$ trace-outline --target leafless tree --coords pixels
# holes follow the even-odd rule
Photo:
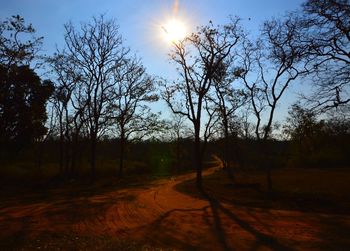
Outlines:
[[[250,97],[251,108],[256,118],[256,125],[255,130],[256,138],[264,144],[270,139],[276,109],[282,97],[293,81],[309,72],[308,67],[308,61],[304,59],[308,47],[299,44],[297,39],[301,36],[300,30],[292,16],[288,16],[283,19],[275,19],[265,22],[263,26],[261,39],[254,45],[250,42],[245,42],[243,47],[244,55],[242,62],[242,68],[236,69],[236,75],[241,77],[246,87],[246,91]],[[268,189],[271,190],[272,186],[270,165],[266,164]],[[258,78],[249,77],[249,73],[254,68]],[[262,118],[263,114],[267,114],[266,124],[262,126]]]
[[[211,100],[214,104],[214,109],[216,109],[220,120],[221,129],[220,130],[223,137],[224,144],[223,145],[223,161],[224,169],[227,170],[230,177],[233,182],[234,180],[234,175],[230,165],[229,151],[232,150],[233,145],[230,145],[233,139],[237,137],[236,130],[230,130],[238,126],[234,123],[236,123],[236,113],[238,109],[244,105],[246,101],[246,94],[235,85],[237,77],[235,74],[232,74],[232,67],[234,67],[234,60],[236,55],[233,55],[222,65],[221,70],[214,79],[214,83],[215,95],[210,97]]]
[[[241,64],[234,71],[234,75],[240,78],[244,84],[245,88],[244,92],[248,99],[248,103],[249,105],[246,111],[245,117],[247,121],[249,116],[247,113],[251,111],[256,120],[254,128],[254,133],[257,140],[261,141],[261,131],[262,117],[267,105],[266,104],[266,95],[264,94],[264,90],[261,86],[261,78],[259,72],[258,62],[262,56],[261,52],[262,52],[261,46],[258,42],[255,46],[249,39],[245,39],[242,44],[241,51],[239,56],[241,60]]]
[[[314,91],[313,95],[303,96],[309,106],[315,110],[322,112],[322,111],[347,105],[350,101],[350,12],[350,4],[348,0],[307,0],[303,5],[303,14],[299,19],[299,25],[304,30],[300,42],[308,47],[308,60],[311,60],[313,65],[313,83]]]
[[[250,139],[254,137],[254,127],[251,121],[250,120],[250,113],[249,109],[245,109],[243,108],[240,112],[236,118],[235,122],[232,127],[231,131],[235,130],[240,138],[247,139],[245,140]]]
[[[174,43],[171,59],[178,67],[179,81],[170,85],[166,85],[163,94],[163,98],[175,114],[180,114],[187,117],[191,122],[193,126],[194,136],[194,162],[196,170],[196,183],[198,188],[202,189],[202,162],[206,144],[209,137],[213,134],[213,130],[215,123],[218,119],[215,110],[210,109],[210,102],[209,95],[214,93],[213,86],[215,74],[217,74],[226,58],[232,53],[232,49],[239,40],[239,36],[237,33],[238,20],[234,20],[228,25],[215,27],[211,22],[208,26],[201,27],[194,33],[184,40]]]
[[[82,88],[81,76],[79,71],[74,63],[62,53],[58,52],[53,56],[46,59],[51,68],[51,74],[55,79],[55,90],[51,99],[57,120],[60,150],[59,156],[60,172],[63,174],[73,173],[75,168],[77,153],[81,150],[78,146],[79,140],[82,136],[82,131],[86,122],[86,117],[84,111],[86,107],[86,102],[82,102],[83,97]]]
[[[114,20],[106,20],[104,16],[94,17],[90,23],[83,23],[78,30],[72,23],[65,24],[65,55],[75,67],[79,69],[82,83],[80,91],[81,95],[79,101],[81,103],[80,107],[85,106],[84,111],[86,119],[86,126],[90,143],[90,161],[92,178],[94,178],[96,173],[96,145],[98,140],[106,131],[110,125],[110,118],[108,108],[110,99],[109,95],[114,86],[113,75],[116,70],[121,64],[128,50],[123,47],[121,35],[119,33],[119,28]]]
[[[145,72],[146,70],[138,59],[134,58],[129,59],[125,58],[122,62],[122,64],[113,71],[113,77],[114,85],[111,91],[109,108],[112,120],[116,127],[118,133],[120,146],[119,176],[122,177],[125,154],[125,148],[128,141],[131,137],[140,139],[153,131],[161,127],[161,123],[158,118],[157,114],[151,112],[151,111],[147,104],[158,100],[158,96],[155,92],[155,80]]]
[[[264,127],[263,140],[267,140],[270,136],[275,110],[279,101],[292,82],[298,78],[309,73],[308,64],[310,62],[303,60],[306,54],[307,47],[301,46],[296,40],[296,38],[300,37],[300,32],[292,17],[286,17],[286,20],[273,20],[265,22],[263,27],[262,34],[265,39],[263,42],[266,46],[266,54],[264,55],[257,61],[259,66],[262,84],[262,88],[264,92],[269,109],[269,113],[266,126]],[[266,65],[271,65],[271,67],[266,67]]]

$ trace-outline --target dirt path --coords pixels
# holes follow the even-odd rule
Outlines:
[[[118,238],[140,240],[153,246],[192,250],[345,250],[350,249],[350,241],[348,237],[350,229],[350,216],[303,213],[294,211],[270,210],[227,205],[212,198],[206,200],[195,198],[181,193],[174,189],[176,185],[186,180],[194,178],[194,174],[186,174],[173,179],[162,180],[145,189],[131,189],[105,193],[101,195],[80,197],[71,200],[64,198],[49,202],[34,203],[8,207],[0,209],[0,243],[8,240],[19,241],[23,238],[33,238],[43,232],[61,233],[76,233],[82,236],[97,236],[106,235]],[[205,175],[215,171],[215,167],[205,171]]]

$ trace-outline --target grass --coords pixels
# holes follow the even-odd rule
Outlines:
[[[227,203],[244,206],[264,208],[305,211],[310,212],[331,213],[348,214],[350,211],[350,169],[279,169],[272,172],[273,190],[270,194],[266,192],[266,180],[264,172],[255,170],[240,171],[236,173],[236,182],[232,183],[225,171],[219,171],[209,176],[203,178],[204,189],[213,196]],[[177,185],[177,189],[182,192],[197,197],[203,196],[196,190],[193,179]]]

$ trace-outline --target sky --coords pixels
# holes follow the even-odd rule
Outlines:
[[[134,53],[139,56],[150,74],[166,78],[175,78],[175,68],[169,60],[170,44],[162,39],[162,26],[174,13],[174,6],[177,1],[178,7],[177,14],[186,21],[189,30],[194,30],[197,26],[207,24],[210,20],[217,24],[224,24],[228,22],[230,16],[239,16],[242,20],[244,28],[248,29],[252,35],[257,35],[259,28],[263,21],[272,17],[282,15],[287,11],[292,11],[300,7],[302,0],[177,0],[59,0],[0,0],[0,19],[2,20],[13,15],[21,15],[27,23],[32,23],[37,35],[44,37],[43,54],[52,55],[56,47],[63,48],[64,24],[70,21],[78,27],[81,22],[89,22],[93,16],[103,14],[109,18],[114,18],[120,26],[120,32],[125,41],[125,45],[131,48]],[[292,97],[293,91],[289,91],[289,97]]]
[[[125,45],[130,47],[137,55],[141,57],[150,74],[161,75],[174,75],[174,69],[170,64],[168,54],[171,46],[160,38],[162,32],[161,27],[173,13],[175,0],[62,0],[58,1],[50,0],[0,0],[1,5],[0,14],[1,19],[19,14],[29,23],[32,23],[39,36],[44,36],[44,42],[43,53],[50,55],[55,51],[56,46],[60,48],[63,44],[64,24],[70,21],[79,26],[80,22],[89,22],[93,16],[104,14],[108,17],[115,18],[120,27],[120,31],[125,40]],[[178,12],[187,22],[191,30],[200,25],[207,24],[210,19],[216,24],[223,24],[227,22],[230,15],[241,17],[245,28],[255,34],[263,21],[271,17],[280,15],[288,11],[298,8],[302,1],[297,0],[178,0]]]

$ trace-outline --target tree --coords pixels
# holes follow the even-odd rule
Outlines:
[[[194,138],[194,163],[196,170],[196,182],[198,189],[202,188],[202,164],[206,143],[213,132],[212,130],[217,120],[215,117],[216,111],[210,110],[210,102],[209,95],[213,90],[213,83],[215,75],[219,72],[225,59],[232,53],[232,49],[239,40],[238,27],[238,19],[228,25],[215,27],[211,22],[206,26],[200,27],[196,33],[194,33],[182,41],[174,42],[173,50],[171,58],[178,67],[178,72],[180,77],[179,82],[170,85],[166,85],[163,93],[163,97],[173,113],[180,114],[186,117],[193,124]],[[205,132],[201,133],[202,129]]]
[[[15,146],[16,148],[20,148],[24,147],[38,139],[46,133],[46,128],[44,124],[47,118],[46,109],[46,103],[53,90],[53,84],[49,81],[42,81],[29,66],[20,66],[12,65],[9,69],[1,64],[0,67],[0,128],[1,150],[4,150],[4,147]]]
[[[50,96],[53,90],[52,83],[47,80],[43,82],[29,66],[37,54],[42,42],[43,37],[37,38],[34,35],[35,31],[31,24],[26,26],[23,18],[19,16],[13,16],[0,23],[0,120],[0,150],[9,149],[10,146],[20,149],[37,140],[46,133],[45,123],[47,118],[46,113],[46,102]],[[30,37],[27,41],[23,39]]]
[[[4,66],[9,67],[12,65],[29,65],[35,57],[40,48],[41,48],[43,37],[34,37],[35,30],[31,24],[26,25],[24,19],[18,15],[17,15],[0,22],[0,64]],[[23,42],[23,38],[27,38],[27,37],[31,38]]]
[[[184,150],[182,146],[184,145],[184,139],[192,137],[193,133],[190,129],[188,125],[186,123],[186,117],[180,114],[175,114],[173,113],[170,120],[167,122],[166,131],[168,138],[169,142],[175,143],[175,160],[176,158],[174,171],[177,172],[185,164],[181,162],[181,158],[182,160],[184,156]]]
[[[134,58],[131,59],[125,58],[120,66],[114,69],[113,74],[115,84],[111,90],[111,103],[109,108],[112,119],[116,126],[119,137],[120,149],[119,172],[118,171],[120,177],[122,176],[125,156],[125,148],[128,141],[132,137],[142,138],[148,134],[153,130],[161,126],[157,114],[152,113],[146,103],[157,101],[158,97],[155,93],[154,79],[146,74],[146,70],[138,59]]]
[[[55,80],[55,90],[51,99],[52,105],[56,115],[59,138],[59,159],[60,173],[64,175],[73,174],[75,168],[77,155],[81,150],[78,140],[82,138],[82,131],[87,120],[84,111],[87,104],[84,100],[84,95],[82,91],[83,85],[81,74],[77,68],[77,65],[73,64],[64,54],[58,51],[54,56],[47,58],[47,61],[52,69],[51,73]]]
[[[298,104],[294,104],[288,113],[289,115],[284,126],[284,132],[292,141],[298,150],[298,157],[304,157],[313,154],[313,149],[315,145],[315,139],[320,133],[324,126],[324,124],[317,121],[316,114],[309,110],[303,108]]]
[[[300,38],[300,44],[308,47],[308,59],[313,63],[313,79],[314,93],[308,97],[304,95],[306,101],[314,109],[321,111],[347,105],[350,101],[349,94],[350,82],[350,4],[348,0],[307,0],[302,6],[303,10],[303,14],[300,18],[299,25],[303,30],[302,36]]]
[[[346,114],[340,114],[339,112],[330,110],[326,117],[324,113],[321,120],[316,111],[304,108],[298,103],[292,106],[289,112],[289,115],[284,126],[284,133],[290,140],[290,146],[291,155],[290,162],[297,166],[302,166],[329,167],[329,163],[333,167],[346,165],[349,161],[348,151],[350,140],[350,124]]]
[[[65,25],[65,40],[66,48],[64,54],[69,63],[79,70],[80,80],[82,83],[79,91],[81,95],[79,99],[79,109],[83,110],[90,143],[90,162],[92,179],[95,179],[96,169],[96,145],[99,138],[104,134],[111,124],[108,107],[111,99],[110,95],[115,84],[113,80],[113,74],[122,63],[125,56],[129,51],[122,46],[122,38],[119,32],[119,28],[114,20],[105,20],[104,16],[94,17],[90,23],[81,24],[80,30],[76,29],[71,22]]]
[[[235,74],[242,79],[246,87],[246,93],[249,95],[251,108],[256,119],[255,133],[258,141],[262,142],[264,151],[266,151],[266,143],[271,137],[275,112],[278,104],[292,82],[298,78],[305,75],[309,72],[308,67],[308,60],[304,61],[307,49],[307,47],[299,44],[297,40],[301,37],[300,30],[292,14],[283,19],[274,19],[265,22],[262,28],[262,35],[260,40],[255,45],[247,40],[244,44],[241,67],[236,69]],[[267,178],[268,190],[272,190],[272,185],[270,163],[266,163]],[[267,117],[266,124],[262,126],[262,116],[267,112]],[[259,78],[252,78],[250,74],[254,68]]]
[[[232,74],[229,66],[231,65],[234,59],[230,58],[221,69],[220,76],[218,75],[214,79],[215,96],[209,97],[214,104],[214,109],[217,110],[220,121],[221,130],[223,137],[224,142],[222,155],[223,159],[223,167],[228,173],[232,181],[235,179],[234,174],[231,168],[230,163],[229,150],[232,149],[233,145],[229,146],[232,139],[237,137],[237,131],[233,128],[237,127],[237,122],[235,114],[236,111],[245,104],[246,100],[246,95],[240,90],[234,88],[233,84],[237,78],[234,73]]]

